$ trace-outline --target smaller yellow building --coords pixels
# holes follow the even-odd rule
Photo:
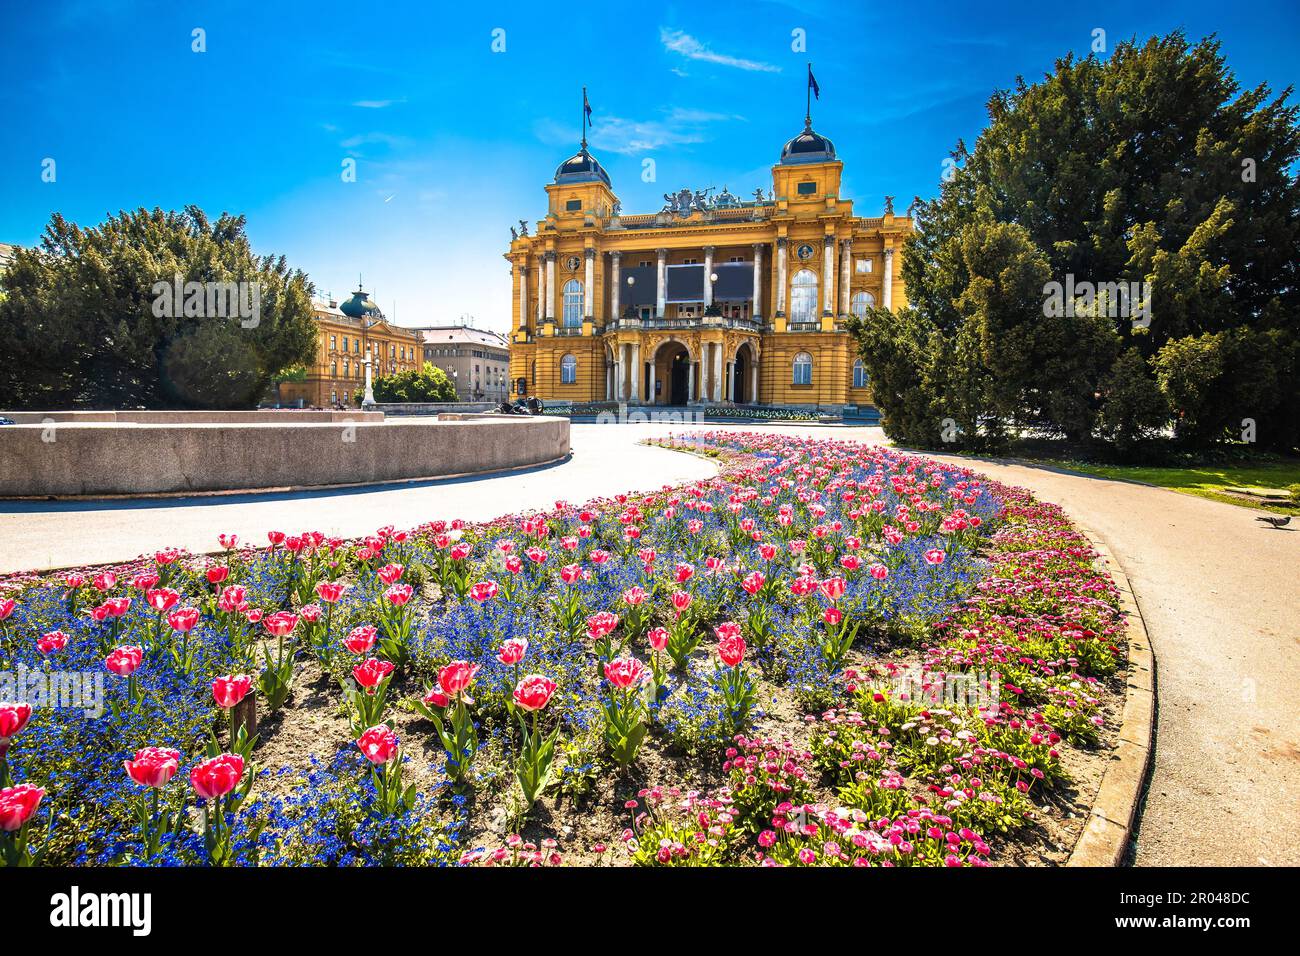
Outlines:
[[[881,216],[861,217],[840,191],[842,164],[830,139],[814,131],[807,117],[804,129],[782,149],[768,189],[755,189],[751,198],[690,188],[666,194],[664,207],[655,213],[623,214],[608,174],[582,141],[580,151],[560,165],[547,189],[549,210],[532,235],[524,222],[506,254],[514,279],[510,372],[515,391],[554,401],[672,405],[732,403],[842,408],[871,405],[870,383],[844,321],[874,306],[903,307],[906,293],[895,256],[914,226],[910,217],[897,215],[888,196]]]
[[[349,406],[355,405],[355,393],[364,387],[366,358],[373,355],[373,379],[422,366],[423,360],[423,339],[418,331],[390,325],[379,308],[362,288],[358,288],[351,298],[340,304],[333,300],[313,302],[314,315],[318,328],[316,361],[308,368],[305,382],[280,382],[279,399],[281,404],[326,408],[341,404]]]

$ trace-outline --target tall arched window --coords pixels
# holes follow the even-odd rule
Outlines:
[[[817,288],[818,282],[816,274],[810,270],[805,269],[797,272],[793,277],[791,297],[791,318],[793,322],[815,322],[818,314],[817,305]]]
[[[561,375],[561,384],[572,384],[576,383],[576,374],[577,364],[576,357],[571,354],[567,354],[562,357],[560,365]]]
[[[583,284],[579,281],[574,279],[568,281],[563,288],[563,326],[569,328],[581,327],[583,321],[584,297]]]
[[[855,361],[853,368],[853,388],[865,388],[869,386],[870,380],[869,376],[861,359]]]
[[[860,291],[852,294],[851,305],[851,310],[852,314],[859,317],[863,317],[868,309],[874,307],[875,303],[874,297],[870,292],[864,291]]]
[[[799,352],[794,359],[793,364],[792,385],[812,385],[813,360],[810,354],[805,352]]]

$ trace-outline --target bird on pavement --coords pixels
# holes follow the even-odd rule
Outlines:
[[[1279,529],[1289,524],[1291,520],[1291,516],[1264,515],[1256,518],[1257,521],[1268,523],[1274,528]]]

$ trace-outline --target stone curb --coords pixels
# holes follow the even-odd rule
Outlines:
[[[1127,690],[1118,740],[1105,771],[1087,823],[1067,862],[1067,866],[1115,867],[1121,865],[1131,842],[1138,808],[1147,780],[1154,742],[1156,703],[1155,660],[1141,612],[1123,566],[1096,533],[1075,523],[1105,562],[1119,592],[1121,609],[1126,619],[1128,654]]]

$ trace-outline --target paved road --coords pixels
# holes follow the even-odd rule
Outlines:
[[[1150,487],[1029,466],[982,460],[969,462],[997,479],[1029,487],[1098,534],[1125,566],[1146,622],[1157,660],[1159,710],[1155,766],[1137,843],[1137,865],[1221,864],[1226,865],[1299,864],[1300,848],[1290,836],[1290,823],[1300,817],[1300,623],[1300,532],[1269,530],[1249,510]],[[630,490],[645,490],[713,474],[711,462],[635,444],[646,435],[671,430],[661,425],[574,425],[572,434],[573,458],[565,464],[501,477],[349,491],[135,503],[0,503],[0,571],[125,559],[168,544],[206,551],[215,546],[215,533],[228,529],[259,543],[268,528],[313,528],[349,536],[389,523],[409,526],[435,518],[486,519],[500,514]],[[779,426],[787,432],[872,442],[884,441],[880,429]]]

